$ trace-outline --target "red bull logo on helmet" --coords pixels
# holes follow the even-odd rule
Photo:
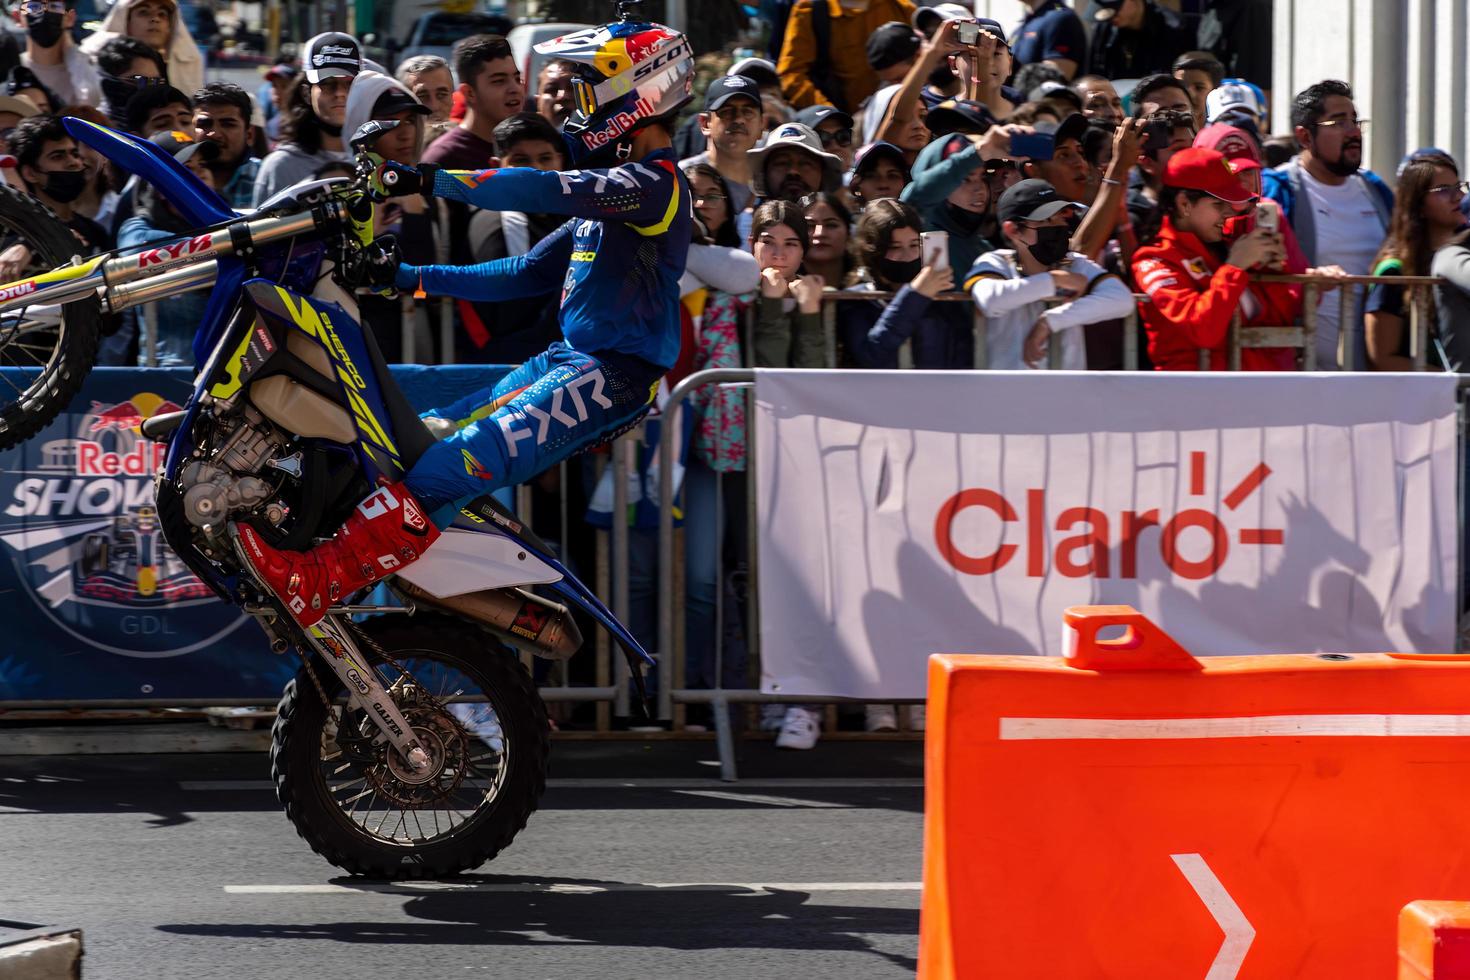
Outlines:
[[[619,112],[609,118],[606,125],[600,130],[585,132],[581,134],[582,141],[589,149],[596,150],[609,144],[630,130],[639,120],[650,117],[654,114],[655,108],[651,101],[646,98],[639,98],[634,105],[632,111]]]

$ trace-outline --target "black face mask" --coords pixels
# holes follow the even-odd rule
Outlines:
[[[1071,232],[1068,228],[1059,226],[1046,226],[1035,229],[1037,234],[1037,243],[1027,246],[1032,256],[1044,266],[1051,267],[1061,262],[1069,252]]]
[[[896,285],[901,285],[911,282],[919,273],[923,267],[923,258],[904,261],[890,260],[885,257],[877,260],[876,264],[878,273],[886,282]]]
[[[76,200],[86,188],[88,177],[84,169],[75,171],[55,171],[43,172],[45,183],[40,187],[43,193],[56,202],[65,204]]]
[[[30,38],[41,48],[50,48],[59,42],[64,32],[63,23],[64,14],[45,13],[38,17],[26,16],[27,32]]]
[[[950,202],[945,202],[945,209],[948,220],[963,236],[968,237],[978,233],[986,217],[984,213],[971,211],[960,207]]]

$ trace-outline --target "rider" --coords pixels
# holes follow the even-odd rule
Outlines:
[[[237,528],[252,565],[303,627],[319,621],[333,602],[387,576],[420,557],[457,514],[457,502],[526,480],[554,463],[633,424],[650,406],[660,378],[675,361],[681,344],[677,289],[691,235],[691,200],[671,146],[668,128],[691,94],[694,58],[683,34],[624,15],[620,22],[563,36],[537,46],[537,52],[575,63],[576,109],[561,128],[575,170],[560,172],[525,168],[458,171],[384,163],[372,180],[377,195],[424,193],[486,209],[559,213],[573,218],[525,255],[464,267],[401,265],[396,276],[397,287],[474,300],[503,301],[561,289],[560,320],[565,339],[513,371],[493,387],[426,415],[453,433],[430,447],[399,483],[380,487],[359,505],[337,536],[304,552],[274,550],[245,523]]]

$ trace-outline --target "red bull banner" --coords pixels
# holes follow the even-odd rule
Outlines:
[[[1453,653],[1458,546],[1456,487],[1456,379],[1453,375],[1127,374],[1048,372],[816,372],[758,371],[756,434],[763,687],[767,692],[864,698],[924,697],[926,658],[933,653],[1062,654],[1063,610],[1071,605],[1133,605],[1197,654],[1396,651]]]
[[[142,438],[138,426],[150,416],[179,410],[189,397],[193,373],[183,369],[96,368],[69,409],[30,442],[0,454],[0,606],[7,640],[0,648],[0,701],[133,699],[163,703],[184,698],[240,698],[240,702],[273,701],[299,665],[294,657],[271,654],[257,625],[220,600],[183,564],[163,539],[154,503],[153,478],[167,449]],[[493,366],[393,369],[410,402],[424,409],[493,384],[507,369]]]

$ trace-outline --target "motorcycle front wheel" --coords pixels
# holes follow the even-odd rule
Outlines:
[[[537,806],[544,788],[549,751],[549,726],[545,707],[523,665],[472,624],[447,616],[420,613],[411,618],[385,615],[360,626],[386,657],[364,643],[362,653],[404,713],[432,760],[429,770],[412,772],[360,708],[351,707],[338,677],[319,663],[313,667],[332,705],[329,710],[305,669],[286,686],[273,730],[272,773],[278,797],[301,837],[324,859],[352,874],[388,879],[442,877],[477,868],[508,846]]]
[[[98,357],[101,322],[100,300],[93,296],[58,306],[26,306],[0,316],[0,450],[8,449],[34,436],[55,419],[76,394]],[[84,249],[79,240],[55,214],[28,194],[0,185],[0,258],[18,263],[23,270],[16,280],[15,290],[25,289],[25,279],[64,265]]]

